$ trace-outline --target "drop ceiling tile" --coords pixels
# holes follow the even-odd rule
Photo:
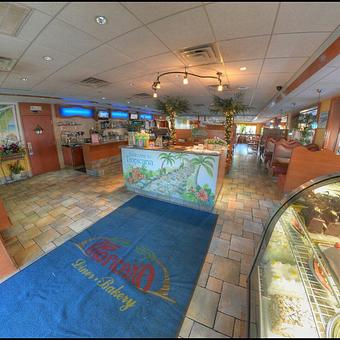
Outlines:
[[[288,72],[295,72],[306,62],[308,58],[276,58],[272,59],[265,59],[262,71],[264,73]]]
[[[274,33],[310,32],[329,32],[334,30],[339,25],[340,11],[340,2],[282,2],[280,8]]]
[[[298,33],[294,34],[283,34],[273,35],[267,54],[266,58],[281,57],[310,57],[313,53],[328,37],[330,33]]]
[[[74,56],[68,55],[46,47],[39,46],[34,42],[26,51],[12,71],[17,72],[38,73],[44,71],[48,71],[51,73],[62,67],[74,59]],[[53,60],[49,62],[44,61],[43,58],[45,56],[49,56],[53,58]]]
[[[160,42],[147,28],[143,27],[130,32],[123,35],[107,43],[108,45],[112,46],[127,55],[131,58],[136,60],[170,51],[162,42]]]
[[[27,74],[23,73],[17,73],[11,72],[5,81],[3,82],[2,87],[12,89],[31,89],[38,83],[42,80],[44,79],[44,75],[36,75],[38,74],[33,75],[29,75],[27,81],[23,81],[22,78],[27,76]]]
[[[184,65],[175,55],[170,52],[163,54],[146,58],[142,60],[144,65],[146,66],[148,71],[161,72],[159,73],[164,72],[168,70],[176,68],[180,71],[184,71]]]
[[[189,10],[158,21],[147,26],[171,49],[175,49],[186,48],[207,43],[213,42],[214,38],[210,28],[206,14],[202,8],[198,8]]]
[[[279,2],[220,2],[207,5],[206,8],[217,39],[220,40],[261,35],[271,34]]]
[[[4,72],[0,71],[0,86],[1,84],[7,76],[9,73],[8,72]]]
[[[142,21],[146,24],[151,22],[179,12],[185,10],[198,6],[203,4],[200,2],[121,2],[131,11]]]
[[[339,84],[340,82],[340,68],[338,68],[328,75],[326,77],[322,78],[322,82],[330,83],[334,83]]]
[[[228,75],[241,74],[256,74],[260,73],[262,64],[263,63],[263,59],[256,59],[258,60],[253,60],[241,61],[235,62],[225,63],[226,69]],[[245,67],[248,68],[244,71],[239,70],[241,67]]]
[[[85,67],[90,67],[97,70],[97,74],[113,68],[129,63],[133,61],[133,59],[121,53],[115,49],[107,45],[103,45],[87,53],[76,60],[71,64],[76,64],[79,66],[83,65]]]
[[[255,88],[258,79],[258,75],[250,74],[246,75],[240,74],[236,74],[238,75],[232,75],[228,76],[230,83],[231,88],[236,89],[239,87],[242,87]]]
[[[52,18],[52,17],[36,10],[33,10],[32,14],[30,16],[23,26],[18,35],[18,38],[29,41],[32,41],[49,22]]]
[[[77,57],[101,44],[100,41],[70,25],[61,21],[54,19],[44,30],[35,41],[39,45],[56,50]]]
[[[262,36],[260,37],[256,37],[236,39],[227,41],[221,41],[217,44],[219,44],[224,62],[229,62],[234,61],[259,59],[264,58],[266,49],[269,41],[269,36]]]
[[[107,41],[136,28],[142,25],[133,15],[117,2],[72,2],[65,7],[57,17],[58,19],[62,20],[95,37],[102,42]],[[107,23],[104,25],[100,25],[96,23],[95,18],[100,15],[107,17]]]
[[[29,42],[22,40],[18,38],[12,37],[5,35],[0,35],[0,56],[2,57],[18,59],[20,56],[28,46]]]
[[[294,73],[262,73],[259,78],[257,89],[257,91],[277,91],[275,86],[280,86],[284,87],[287,82],[292,78],[293,74]]]
[[[57,13],[67,2],[48,2],[42,1],[44,2],[19,2],[22,4],[28,7],[33,8],[52,16],[56,15]]]

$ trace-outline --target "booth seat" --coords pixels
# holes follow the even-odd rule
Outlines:
[[[305,147],[299,146],[292,150],[291,158],[287,170],[286,174],[278,174],[278,184],[279,188],[282,193],[287,193],[295,189],[304,183],[314,178],[324,175],[340,172],[340,156],[338,156],[333,152],[328,150],[314,151],[309,150]]]

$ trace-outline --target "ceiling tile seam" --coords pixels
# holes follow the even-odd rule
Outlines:
[[[25,1],[25,6],[26,6],[43,14],[44,14],[48,15],[52,17],[53,16],[49,13],[43,11],[43,10],[31,7],[28,4],[27,6]],[[63,9],[71,3],[72,2],[66,2],[64,6],[63,6],[61,10]],[[61,12],[59,10],[56,15],[57,15]]]
[[[183,10],[177,11],[179,12],[173,13],[171,14],[155,20],[146,23],[137,16],[134,12],[130,10],[126,7],[125,7],[123,3],[120,2],[120,4],[126,8],[132,13],[133,13],[136,18],[142,22],[143,22],[144,25],[149,25],[157,22],[171,17],[176,15],[181,14],[188,11],[196,9],[203,6],[204,4],[202,3],[199,5]]]
[[[320,47],[321,46],[323,45],[325,41],[329,39],[331,36],[336,30],[337,29],[335,29],[324,42],[321,43],[311,54],[303,65],[302,64],[299,68],[285,84],[284,88],[285,87],[295,79],[296,79],[305,67],[306,66],[311,64],[317,59],[313,58],[313,56]],[[336,70],[333,70],[326,75],[320,79],[316,81],[308,87],[306,88],[308,89],[309,88],[314,85],[319,81],[321,80],[334,71]],[[297,93],[292,99],[297,97],[299,95],[306,90],[306,89],[303,89]],[[275,96],[271,98],[270,102],[272,101]],[[338,28],[340,26],[339,24]]]
[[[48,22],[38,33],[35,37],[28,45],[24,50],[15,63],[12,69],[13,70],[23,56],[30,47],[33,44],[43,31],[55,18],[68,4],[67,2],[55,15],[56,16],[51,16],[49,15],[51,19]],[[13,71],[10,71],[1,83],[0,86],[4,83],[12,72]]]
[[[132,15],[138,20],[142,23],[143,23],[143,27],[145,27],[148,31],[152,33],[154,37],[166,47],[177,59],[181,63],[182,63],[184,67],[185,65],[182,61],[172,49],[156,35],[151,28],[148,27],[148,24],[144,24],[144,22],[135,15],[135,13],[128,8],[122,3],[120,2],[121,5]],[[198,7],[200,7],[199,5]]]
[[[258,78],[256,84],[255,89],[256,91],[257,90],[262,71],[267,54],[271,43],[274,30],[277,22],[280,9],[281,5],[281,2],[279,2],[278,5],[276,12],[274,21],[270,36],[265,52],[262,64],[260,70]],[[250,106],[252,105],[254,98],[255,94],[255,90],[254,92],[250,102]],[[267,105],[265,107],[258,110],[259,111],[261,112]]]
[[[226,39],[217,40],[217,42],[227,42],[237,40],[248,39],[252,38],[265,37],[272,36],[269,34],[262,34],[258,35],[254,35],[238,37],[234,38]]]
[[[214,38],[214,42],[216,45],[218,50],[219,56],[219,58],[223,66],[227,84],[230,84],[230,81],[227,72],[226,66],[224,62],[223,56],[221,52],[219,44],[217,42],[216,34],[214,30],[209,16],[206,7],[205,3],[203,6],[203,9],[207,18],[210,28]],[[210,96],[211,94],[208,88],[207,91]],[[205,89],[205,86],[204,87]]]

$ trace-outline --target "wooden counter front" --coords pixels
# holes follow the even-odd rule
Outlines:
[[[128,141],[110,141],[112,142],[96,143],[91,143],[83,144],[83,154],[86,171],[89,175],[99,176],[107,174],[112,174],[121,173],[121,158],[120,147],[128,144]]]

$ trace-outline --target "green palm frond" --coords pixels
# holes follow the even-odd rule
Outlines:
[[[178,114],[188,112],[190,108],[188,100],[184,98],[177,96],[174,97],[170,96],[166,96],[164,101],[160,100],[156,100],[156,108],[162,112],[167,115],[169,115],[174,112]]]
[[[202,165],[210,177],[213,177],[213,172],[211,167],[210,167],[206,164],[202,164]]]

